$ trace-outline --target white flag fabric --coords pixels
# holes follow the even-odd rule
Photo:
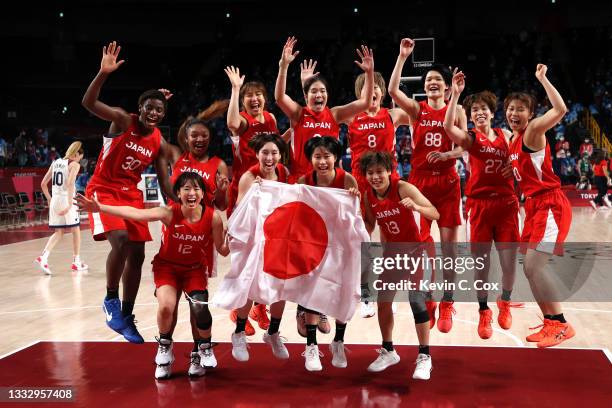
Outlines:
[[[346,322],[351,318],[360,299],[360,251],[362,242],[370,240],[360,213],[359,200],[344,190],[332,188],[313,187],[299,184],[292,185],[264,180],[261,185],[254,183],[230,218],[228,228],[231,257],[231,270],[224,278],[214,296],[213,304],[228,310],[242,307],[249,298],[259,303],[269,305],[280,300],[291,301]]]

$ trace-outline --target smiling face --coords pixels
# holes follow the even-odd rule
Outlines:
[[[305,97],[308,108],[315,112],[319,112],[323,111],[326,106],[328,97],[326,88],[325,84],[321,81],[317,80],[312,83],[306,93]]]
[[[200,185],[192,180],[188,180],[179,188],[179,198],[183,206],[184,206],[190,209],[193,209],[198,207],[203,199],[204,193]]]
[[[191,125],[187,130],[187,143],[191,154],[196,157],[202,157],[208,152],[208,148],[210,143],[210,131],[205,125],[198,123]]]
[[[279,162],[281,158],[280,150],[276,144],[272,142],[268,142],[255,154],[258,160],[260,165],[260,169],[263,174],[267,176],[271,176],[274,173],[276,166]]]
[[[139,121],[143,124],[145,128],[152,129],[158,125],[163,119],[165,115],[165,110],[164,103],[160,100],[151,98],[145,100],[142,105],[139,106]]]
[[[262,113],[265,107],[265,95],[264,90],[257,86],[251,85],[244,89],[242,96],[242,104],[245,110],[249,115],[253,116],[257,116]]]
[[[378,193],[383,194],[387,189],[389,185],[390,175],[392,173],[383,166],[379,164],[374,164],[376,165],[369,166],[366,171],[366,180],[374,190]]]
[[[512,99],[508,104],[506,108],[506,119],[512,131],[521,131],[525,129],[531,117],[533,116],[528,105],[524,101],[517,99]]]
[[[481,101],[476,101],[471,105],[470,112],[472,122],[474,123],[476,127],[481,129],[490,125],[493,115],[489,107],[485,102]]]
[[[425,77],[424,84],[424,89],[428,99],[435,99],[444,98],[445,92],[448,87],[444,80],[443,76],[440,72],[432,70],[427,73]]]
[[[333,173],[334,169],[334,165],[336,161],[336,157],[334,154],[324,147],[316,147],[312,155],[311,161],[314,168],[318,176],[326,176]]]

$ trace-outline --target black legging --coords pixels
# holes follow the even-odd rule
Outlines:
[[[595,184],[598,191],[598,195],[597,196],[594,200],[595,203],[602,206],[605,205],[603,199],[606,196],[607,192],[607,178],[604,176],[595,176],[594,179],[594,184]]]

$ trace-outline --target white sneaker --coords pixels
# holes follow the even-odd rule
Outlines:
[[[166,379],[170,378],[171,374],[171,364],[168,364],[164,365],[157,365],[156,367],[155,374],[155,378],[158,379]]]
[[[199,352],[190,352],[190,365],[188,371],[188,377],[199,377],[204,376],[206,372],[205,368],[201,366],[201,360]]]
[[[157,354],[155,358],[155,362],[158,366],[162,366],[172,364],[174,361],[174,357],[172,349],[173,349],[173,341],[165,339],[162,339],[155,337],[159,344]]]
[[[249,355],[245,332],[244,331],[239,333],[233,333],[231,337],[232,345],[232,355],[237,361],[244,362],[249,360]]]
[[[426,380],[430,380],[430,373],[432,370],[432,360],[430,355],[422,354],[418,354],[416,362],[416,366],[415,370],[413,374],[413,379]]]
[[[34,263],[38,266],[41,271],[47,275],[52,275],[52,273],[46,260],[43,263],[42,257],[38,256],[34,261]]]
[[[392,312],[393,314],[397,313],[398,306],[396,302],[392,302]]]
[[[74,271],[87,271],[89,266],[81,261],[78,262],[73,262],[71,266],[71,270]]]
[[[372,302],[361,302],[360,313],[362,318],[367,318],[372,317],[374,316],[376,312],[374,306]]]
[[[596,211],[598,207],[596,203],[592,200],[589,201],[589,202],[592,207],[593,207]]]
[[[272,349],[274,356],[279,359],[288,359],[289,355],[288,351],[283,342],[278,332],[270,336],[266,331],[263,336],[263,341],[269,345]]]
[[[198,353],[200,357],[200,363],[201,367],[206,368],[215,368],[217,365],[217,361],[212,348],[211,344],[200,344]]]
[[[372,363],[369,365],[367,370],[370,372],[380,372],[392,365],[394,365],[400,362],[400,358],[396,351],[394,350],[390,352],[383,348],[376,350],[379,354],[378,358]]]
[[[305,368],[309,371],[321,371],[322,367],[320,359],[324,354],[318,350],[318,345],[314,344],[312,345],[307,345],[304,352],[302,354],[305,358]]]
[[[332,354],[332,366],[339,368],[347,368],[347,360],[344,346],[344,342],[340,341],[333,341],[330,345],[330,350]]]
[[[612,204],[607,196],[605,196],[604,195],[603,200],[605,204],[608,208],[612,208]]]

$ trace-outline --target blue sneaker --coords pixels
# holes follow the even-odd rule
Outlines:
[[[125,327],[121,332],[125,339],[131,343],[140,344],[144,343],[144,339],[139,333],[135,325],[135,315],[132,315],[124,317]]]
[[[121,334],[121,332],[126,326],[123,316],[121,312],[121,302],[117,297],[112,299],[104,299],[103,305],[103,309],[105,313],[106,317],[106,322],[109,327],[115,331]]]

